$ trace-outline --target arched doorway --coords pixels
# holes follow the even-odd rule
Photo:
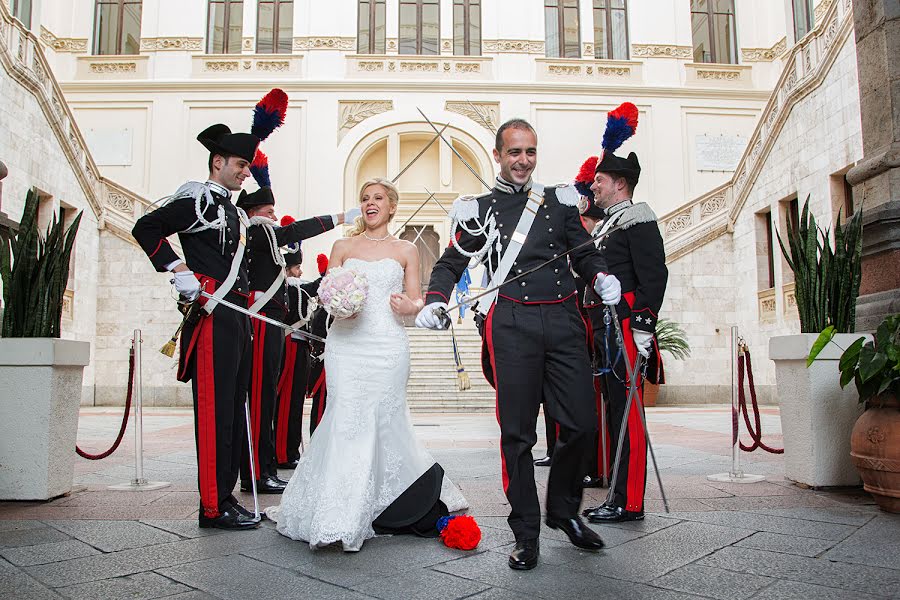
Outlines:
[[[419,251],[421,290],[423,294],[427,289],[431,271],[440,255],[440,243],[439,236],[432,225],[407,225],[401,233],[399,237],[415,244]]]

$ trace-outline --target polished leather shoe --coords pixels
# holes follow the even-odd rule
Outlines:
[[[562,530],[568,537],[571,543],[577,547],[587,550],[599,550],[604,547],[604,543],[598,534],[586,526],[578,516],[564,519],[558,519],[548,516],[545,521],[548,528]]]
[[[283,493],[286,487],[286,482],[270,477],[265,477],[267,478],[257,481],[256,485],[257,489],[257,493],[264,494],[279,494]],[[252,484],[241,482],[241,490],[245,492],[253,492]]]
[[[552,456],[548,455],[538,459],[535,459],[533,462],[534,466],[545,467],[549,467],[552,461]]]
[[[530,570],[537,566],[539,554],[539,544],[538,539],[517,541],[515,547],[509,556],[508,563],[509,567],[516,570]]]
[[[604,487],[602,478],[595,477],[588,475],[583,478],[582,487],[587,488],[599,488]]]
[[[284,463],[279,463],[276,467],[283,469],[288,469],[292,470],[296,468],[299,462],[299,457],[298,459],[294,459]]]
[[[260,521],[252,517],[248,517],[241,513],[233,506],[229,506],[221,511],[219,516],[215,517],[208,517],[202,514],[199,515],[198,522],[200,528],[215,528],[227,530],[236,530],[253,529],[259,527]]]
[[[639,521],[644,519],[644,511],[628,511],[621,507],[615,506],[604,505],[593,510],[586,515],[588,519],[591,523],[609,523],[633,521]]]
[[[285,486],[287,485],[288,481],[286,480],[281,479],[278,475],[272,475],[272,480],[273,478],[276,482]]]

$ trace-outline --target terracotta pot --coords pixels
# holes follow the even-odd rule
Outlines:
[[[653,384],[645,381],[643,388],[643,405],[646,407],[656,406],[660,386],[657,384]]]
[[[874,400],[870,401],[867,408],[857,421],[853,429],[851,439],[851,456],[864,482],[864,489],[872,494],[876,502],[882,510],[900,514],[900,402],[894,394],[883,394]]]

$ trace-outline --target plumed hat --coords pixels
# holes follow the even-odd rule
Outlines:
[[[638,110],[636,106],[628,101],[608,113],[606,127],[602,141],[602,150],[594,171],[615,174],[626,179],[633,186],[637,184],[641,169],[637,156],[634,152],[629,153],[627,158],[618,157],[613,153],[628,139],[635,134],[638,122]]]
[[[223,124],[215,124],[205,129],[197,136],[197,140],[211,153],[229,156],[233,155],[244,159],[249,162],[253,161],[260,139],[255,135],[248,133],[232,133],[229,127]]]

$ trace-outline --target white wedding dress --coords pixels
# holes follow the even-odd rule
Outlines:
[[[436,462],[415,437],[406,400],[406,387],[410,369],[409,343],[404,327],[389,305],[390,294],[402,292],[404,271],[399,262],[391,258],[371,261],[352,258],[344,261],[344,267],[364,273],[368,280],[368,295],[362,311],[353,319],[336,320],[329,330],[324,358],[328,396],[325,413],[290,479],[279,507],[267,509],[267,515],[277,523],[277,530],[287,537],[308,542],[312,548],[340,541],[345,551],[358,551],[365,540],[374,536],[372,521]],[[468,506],[460,491],[445,476],[440,498],[452,513]]]

